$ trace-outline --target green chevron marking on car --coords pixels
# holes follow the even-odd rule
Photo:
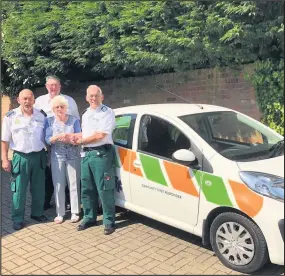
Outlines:
[[[212,203],[222,206],[230,206],[232,207],[233,205],[230,199],[226,188],[223,179],[220,177],[212,175],[207,173],[194,170],[193,171],[194,175],[206,198],[206,200]]]
[[[155,182],[164,186],[168,186],[162,171],[161,170],[159,159],[144,155],[145,154],[140,154],[140,158],[142,165],[144,171],[147,179],[151,181]]]

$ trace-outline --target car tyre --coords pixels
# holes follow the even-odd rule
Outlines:
[[[215,218],[210,228],[210,241],[213,249],[216,255],[225,266],[233,270],[244,273],[251,273],[260,269],[269,259],[267,245],[264,237],[259,227],[249,219],[244,216],[235,213],[227,212],[219,215]]]

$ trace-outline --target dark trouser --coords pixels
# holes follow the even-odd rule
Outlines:
[[[48,206],[50,204],[52,196],[54,192],[54,190],[52,178],[51,170],[50,166],[47,166],[45,172],[45,206]]]
[[[46,206],[50,205],[51,200],[54,192],[54,188],[52,178],[51,167],[49,166],[46,167],[45,176],[45,201],[44,205]],[[66,202],[65,200],[66,204],[70,204],[70,196],[69,189],[70,188],[66,187],[65,192]]]
[[[102,203],[103,215],[103,225],[113,225],[115,222],[115,197],[114,193],[115,185],[115,178],[114,159],[113,148],[108,149],[96,150],[86,152],[86,156],[82,159],[81,166],[81,196],[84,214],[83,221],[88,222],[93,222],[97,220],[98,195]]]
[[[34,152],[26,154],[15,151],[13,155],[12,166],[12,172],[11,189],[13,193],[12,208],[12,218],[13,222],[24,222],[24,215],[26,199],[26,193],[29,182],[30,184],[30,190],[32,197],[31,216],[39,216],[43,215],[44,209],[44,204],[45,192],[44,185],[45,171],[47,163],[46,155],[44,150],[38,152]]]

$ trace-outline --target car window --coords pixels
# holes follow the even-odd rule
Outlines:
[[[230,113],[224,113],[222,116],[218,114],[216,115],[208,115],[208,119],[214,139],[221,139],[230,141],[237,142],[252,144],[263,144],[264,142],[262,134],[256,129],[246,124],[239,120],[236,114],[228,112]]]
[[[190,149],[191,145],[190,141],[178,128],[166,121],[160,118],[154,116],[146,115],[141,118],[140,126],[138,148],[140,151],[168,159],[172,159],[172,154],[176,151],[180,149]]]
[[[124,115],[116,116],[116,127],[113,132],[113,140],[115,144],[116,145],[131,149],[132,147],[133,135],[135,122],[136,120],[136,115],[132,114],[126,114],[128,115]]]
[[[232,111],[220,111],[216,112],[206,112],[202,114],[191,114],[180,117],[180,119],[191,127],[195,131],[214,149],[223,156],[231,160],[245,162],[257,160],[268,159],[270,156],[270,151],[273,146],[281,140],[281,137],[276,133],[267,128],[261,123],[242,114]]]
[[[188,125],[198,134],[206,141],[209,141],[211,138],[207,129],[207,127],[204,114],[194,114],[196,115],[186,116],[182,118],[181,119]]]

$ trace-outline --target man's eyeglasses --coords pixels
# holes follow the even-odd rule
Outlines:
[[[52,87],[59,87],[61,85],[59,84],[47,84],[47,86]]]

